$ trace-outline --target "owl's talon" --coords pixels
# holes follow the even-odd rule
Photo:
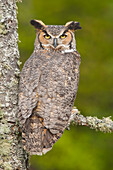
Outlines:
[[[69,126],[65,128],[67,129],[65,130],[68,130],[69,132],[70,128]]]

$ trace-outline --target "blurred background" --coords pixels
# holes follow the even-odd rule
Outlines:
[[[80,77],[79,87],[77,97],[75,101],[75,106],[80,110],[83,115],[87,116],[89,115],[94,116],[98,116],[100,118],[108,116],[112,116],[113,120],[113,0],[105,0],[101,1],[97,0],[59,0],[55,1],[51,0],[23,0],[23,2],[18,4],[18,12],[19,30],[18,28],[19,36],[19,47],[21,58],[22,63],[21,68],[24,63],[30,56],[33,51],[34,45],[35,35],[35,31],[33,27],[29,23],[31,19],[38,19],[42,20],[45,24],[50,25],[62,25],[69,21],[79,21],[81,26],[82,26],[82,30],[78,30],[76,33],[77,51],[81,54]],[[31,170],[109,170],[113,170],[113,134],[106,134],[92,130],[86,127],[75,126],[71,126],[70,131],[65,130],[64,134],[57,142],[53,147],[53,149],[44,156],[33,156],[30,158],[31,166]]]

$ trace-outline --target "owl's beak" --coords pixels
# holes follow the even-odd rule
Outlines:
[[[53,46],[56,48],[58,44],[57,43],[57,38],[54,38],[53,41]]]

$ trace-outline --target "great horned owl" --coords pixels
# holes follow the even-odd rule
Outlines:
[[[74,34],[75,30],[81,29],[79,22],[75,22],[73,21],[69,22],[64,25],[45,25],[42,21],[38,20],[31,20],[31,24],[35,27],[36,31],[36,35],[35,46],[33,53],[29,59],[25,63],[22,70],[20,75],[19,92],[19,118],[20,124],[22,128],[22,133],[24,149],[32,155],[40,155],[44,154],[50,150],[55,142],[61,137],[65,129],[69,123],[70,118],[72,110],[78,87],[79,79],[79,74],[80,56],[76,49],[76,46]]]

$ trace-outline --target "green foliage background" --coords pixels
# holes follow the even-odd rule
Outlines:
[[[51,0],[23,0],[23,2],[18,4],[19,10],[18,16],[19,22],[19,38],[21,42],[19,46],[21,57],[21,61],[24,63],[31,54],[34,48],[35,32],[33,27],[28,23],[32,19],[38,19],[42,20],[45,24],[58,25],[56,24],[62,25],[71,20],[79,21],[83,29],[76,32],[77,49],[81,55],[80,75],[80,79],[78,93],[75,104],[80,111],[85,115],[98,116],[99,118],[109,116],[111,115],[113,120],[113,1],[111,0],[70,0],[59,0],[55,1]],[[108,170],[106,169],[113,170],[113,134],[105,134],[91,130],[85,127],[79,127],[73,126],[70,131],[65,131],[63,135],[55,145],[54,145],[52,150],[42,157],[38,156],[31,156],[31,164],[32,170]]]

